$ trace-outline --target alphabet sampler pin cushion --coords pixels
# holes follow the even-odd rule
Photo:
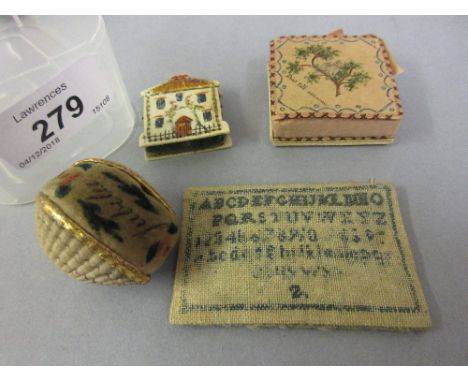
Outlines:
[[[273,144],[279,146],[304,145],[335,145],[388,144],[394,141],[403,113],[398,89],[394,78],[401,70],[394,59],[384,41],[375,35],[349,36],[339,30],[328,35],[320,36],[286,36],[273,40],[270,45],[270,59],[268,69],[270,105],[270,139]]]
[[[221,98],[218,81],[195,78],[184,74],[174,76],[165,83],[147,89],[142,92],[144,107],[143,120],[144,130],[139,139],[139,144],[145,151],[146,160],[164,158],[188,153],[228,148],[232,146],[229,125],[223,119],[222,115]]]
[[[186,189],[183,204],[183,218],[170,320],[173,325],[223,325],[339,327],[402,330],[422,330],[431,327],[431,320],[417,273],[401,217],[395,187],[386,183],[341,183],[325,185],[285,185],[251,186],[199,187]]]
[[[36,203],[36,229],[39,242],[49,259],[61,270],[73,278],[90,283],[109,285],[140,284],[149,282],[151,273],[161,266],[175,245],[178,237],[178,230],[175,213],[166,201],[141,177],[125,166],[105,160],[95,159],[86,159],[74,163],[71,167],[48,182],[37,196]]]

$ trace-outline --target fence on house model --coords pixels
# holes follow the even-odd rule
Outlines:
[[[174,128],[172,131],[165,131],[158,134],[144,135],[142,141],[151,143],[153,142],[157,142],[169,140],[177,138],[176,133]],[[197,136],[206,134],[215,131],[221,130],[220,126],[213,125],[209,125],[205,126],[199,124],[194,128],[189,136]]]

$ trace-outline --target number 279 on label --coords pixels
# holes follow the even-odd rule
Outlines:
[[[76,118],[83,114],[84,106],[82,100],[78,96],[74,95],[66,99],[65,106],[66,110],[70,113],[71,117]],[[42,119],[35,122],[32,126],[32,131],[41,131],[41,135],[40,138],[42,143],[44,143],[55,135],[55,133],[52,128],[51,129],[49,123],[46,119]],[[65,126],[63,119],[63,105],[60,105],[46,114],[49,121],[56,116],[59,129],[63,129]]]

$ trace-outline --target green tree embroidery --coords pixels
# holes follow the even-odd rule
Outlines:
[[[287,64],[287,70],[290,75],[297,74],[307,69],[306,78],[309,83],[317,83],[322,76],[327,80],[331,81],[335,86],[335,93],[336,97],[340,96],[342,87],[344,87],[349,91],[351,91],[361,84],[366,84],[371,78],[367,72],[363,70],[361,64],[351,60],[343,62],[338,59],[332,60],[340,56],[340,51],[320,44],[315,44],[302,48],[296,48],[295,56],[296,60]]]

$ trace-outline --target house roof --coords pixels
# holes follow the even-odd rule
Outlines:
[[[218,86],[219,84],[217,81],[201,79],[192,77],[186,74],[180,74],[172,77],[167,81],[161,84],[154,87],[148,89],[143,92],[145,94],[149,93],[156,94],[187,90],[199,88],[203,88],[211,85]]]

